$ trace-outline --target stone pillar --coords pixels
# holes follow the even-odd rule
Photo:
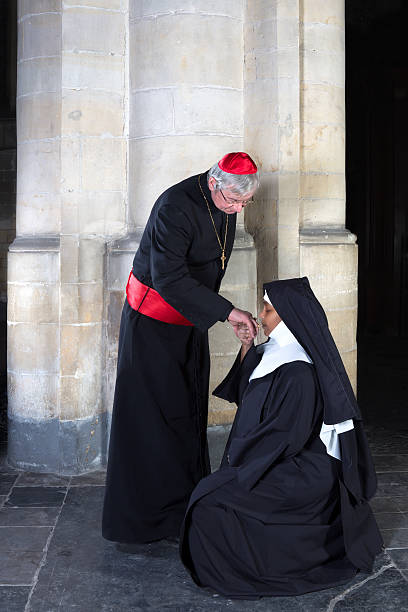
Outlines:
[[[331,0],[323,3],[306,0],[302,3],[301,26],[301,122],[300,224],[300,275],[307,275],[315,292],[321,301],[328,316],[329,324],[354,388],[356,389],[356,359],[357,355],[356,338],[357,312],[357,252],[356,237],[345,228],[345,47],[344,0]]]
[[[18,98],[17,102],[18,160],[17,193],[17,237],[9,251],[9,460],[12,465],[32,470],[76,473],[96,468],[100,463],[106,432],[106,409],[102,401],[103,380],[105,243],[125,231],[127,187],[126,163],[127,143],[127,93],[126,66],[128,13],[125,0],[63,0],[19,0]]]
[[[246,211],[247,228],[254,237],[258,254],[258,278],[259,298],[261,298],[262,283],[269,280],[299,275],[299,244],[300,114],[299,5],[296,0],[265,2],[247,1],[245,37],[245,148],[260,159],[262,176],[261,188],[256,196],[256,206]]]
[[[344,15],[344,0],[329,0],[325,2],[291,0],[267,2],[248,0],[246,7],[245,52],[245,147],[262,161],[263,178],[257,206],[247,212],[246,220],[248,229],[254,237],[258,254],[258,288],[267,280],[308,275],[313,289],[327,312],[330,326],[354,386],[356,379],[357,255],[356,239],[345,227],[345,186]]]
[[[243,48],[243,1],[221,0],[217,2],[174,0],[159,2],[144,2],[132,0],[130,4],[129,55],[130,80],[129,95],[129,234],[108,246],[108,312],[107,373],[110,381],[114,381],[116,364],[119,308],[123,300],[123,293],[133,257],[152,206],[159,194],[169,186],[190,175],[205,171],[227,152],[243,149],[243,89],[242,70]],[[240,307],[255,310],[255,252],[252,240],[244,230],[242,216],[237,232],[236,245],[220,292]],[[225,325],[217,324],[210,331],[212,362],[210,389],[215,387],[229,368],[237,347],[232,331]],[[227,412],[211,398],[209,423],[224,422],[231,419],[231,411]],[[113,387],[112,382],[107,387],[107,405],[112,405]]]
[[[222,0],[210,3],[206,0],[164,0],[160,2],[130,1],[130,91],[129,186],[130,228],[143,227],[157,196],[169,186],[188,176],[207,169],[226,152],[241,149],[243,134],[242,28],[243,12],[242,1]]]

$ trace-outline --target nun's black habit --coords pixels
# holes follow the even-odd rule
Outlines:
[[[238,404],[238,409],[220,469],[200,482],[193,492],[182,529],[181,557],[196,582],[229,597],[239,598],[296,595],[345,583],[359,570],[370,571],[376,554],[381,550],[382,540],[368,502],[376,491],[376,476],[361,421],[361,415],[339,354],[329,330],[325,313],[312,291],[306,278],[271,282],[264,286],[270,301],[286,325],[311,358],[313,364],[297,361],[285,363],[266,375],[249,381],[249,377],[262,358],[255,346],[250,349],[241,363],[239,354],[228,376],[213,393],[219,397]],[[329,455],[319,435],[323,422],[328,425],[341,423],[353,418],[354,428],[339,435],[341,461]]]

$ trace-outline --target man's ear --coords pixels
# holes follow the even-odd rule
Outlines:
[[[216,187],[217,182],[215,178],[214,177],[210,177],[208,181],[208,184],[210,191],[214,191]]]

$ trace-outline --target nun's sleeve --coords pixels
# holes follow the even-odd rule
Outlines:
[[[249,378],[252,372],[258,364],[260,360],[260,356],[256,352],[254,344],[248,351],[244,357],[244,358],[241,362],[241,351],[239,351],[232,367],[224,379],[214,390],[212,394],[215,396],[230,402],[239,405],[243,392],[248,384]]]
[[[264,418],[257,428],[250,433],[242,437],[237,437],[231,441],[229,452],[229,462],[231,466],[238,468],[238,480],[242,486],[248,489],[252,488],[269,468],[286,458],[296,456],[304,447],[315,430],[316,424],[321,415],[321,405],[318,400],[315,376],[313,366],[300,362],[295,362],[284,367],[278,374],[263,408]]]

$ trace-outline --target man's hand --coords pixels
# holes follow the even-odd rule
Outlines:
[[[251,340],[255,338],[257,334],[257,325],[255,320],[251,313],[235,308],[231,312],[228,317],[228,321],[232,324],[235,334],[241,342],[241,338],[238,334],[240,324],[247,327],[249,336]]]

